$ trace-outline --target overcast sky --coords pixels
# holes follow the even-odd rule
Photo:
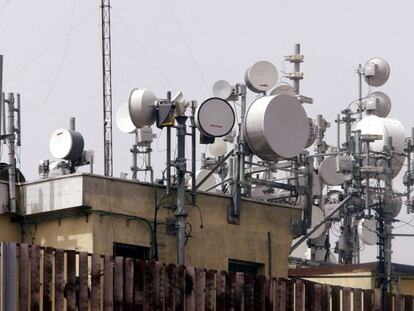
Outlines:
[[[338,112],[358,96],[357,77],[354,72],[357,65],[377,55],[385,59],[391,64],[391,76],[389,82],[379,89],[391,97],[393,104],[390,117],[398,118],[405,125],[407,136],[414,124],[412,102],[412,70],[414,66],[414,26],[412,20],[414,1],[349,0],[345,1],[303,1],[179,0],[128,1],[112,1],[113,97],[114,116],[119,105],[127,100],[130,90],[134,88],[149,88],[162,98],[166,91],[182,91],[187,99],[202,101],[209,96],[211,87],[216,80],[225,79],[233,83],[243,82],[243,73],[251,63],[263,59],[272,61],[281,71],[283,56],[291,53],[295,42],[301,43],[305,59],[303,67],[305,79],[301,84],[303,95],[314,97],[314,105],[305,107],[310,117],[314,117],[321,112],[327,120],[333,121]],[[69,117],[76,116],[77,128],[84,136],[87,148],[96,151],[96,173],[103,173],[103,146],[100,1],[54,0],[25,1],[21,0],[0,0],[0,54],[4,54],[4,90],[22,93],[22,135],[21,168],[27,179],[36,179],[39,160],[51,157],[48,146],[50,135],[56,128],[68,127]],[[114,124],[114,176],[119,176],[120,172],[129,172],[130,158],[129,150],[134,137],[121,133]],[[408,246],[413,244],[412,238],[398,238],[394,243],[394,262],[413,263],[414,254]],[[154,145],[157,176],[162,167],[164,143],[162,138]],[[376,250],[374,246],[361,255],[364,261],[375,260]],[[400,217],[406,221],[412,220],[403,207]],[[398,231],[408,233],[414,231],[411,226],[406,225]],[[335,127],[329,137],[335,139]]]

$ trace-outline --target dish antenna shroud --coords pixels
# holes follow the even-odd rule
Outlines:
[[[308,117],[303,107],[296,98],[285,94],[281,94],[274,96],[264,96],[257,99],[250,105],[246,113],[245,120],[245,135],[247,143],[254,154],[264,160],[274,161],[284,158],[288,159],[296,156],[300,154],[307,144],[310,130]]]
[[[388,63],[381,58],[377,57],[371,59],[366,62],[364,69],[364,74],[366,83],[371,86],[376,87],[381,86],[386,83],[390,75],[390,67]]]
[[[49,145],[51,154],[54,158],[67,160],[76,161],[80,159],[82,155],[84,147],[84,140],[82,136],[79,132],[65,129],[57,129],[51,136]]]
[[[277,84],[278,78],[278,72],[275,66],[271,63],[267,61],[258,61],[248,68],[245,74],[245,82],[247,87],[252,91],[258,93],[263,93],[273,88]]]
[[[141,128],[145,126],[150,126],[154,124],[156,115],[155,112],[155,105],[157,98],[153,92],[147,89],[135,89],[131,91],[128,103],[130,117],[132,122],[136,128]]]
[[[212,97],[204,101],[197,109],[195,116],[195,122],[197,127],[202,134],[207,136],[214,137],[221,137],[225,136],[231,132],[234,126],[235,122],[235,114],[233,109],[229,103],[225,100],[221,98],[216,97]]]
[[[212,90],[214,96],[226,100],[230,98],[233,93],[233,86],[228,82],[224,80],[219,80],[214,83]]]
[[[371,99],[375,101],[375,105],[374,109],[370,110],[369,111],[370,114],[375,115],[382,118],[386,118],[389,114],[391,109],[391,101],[388,95],[380,91],[375,91],[377,92],[374,92],[369,96],[368,101]]]
[[[129,103],[127,102],[125,103],[124,103],[118,108],[116,116],[116,122],[118,127],[121,132],[127,133],[131,133],[135,132],[136,128],[131,119],[130,113],[129,110]]]

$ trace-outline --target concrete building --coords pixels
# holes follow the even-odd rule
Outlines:
[[[0,239],[97,253],[123,255],[149,259],[153,255],[163,262],[176,263],[176,242],[173,207],[175,203],[174,196],[164,197],[165,187],[122,179],[86,174],[73,174],[26,183],[18,185],[18,207],[23,215],[16,217],[1,215]],[[204,267],[209,269],[251,271],[267,275],[286,277],[288,270],[288,255],[292,239],[290,228],[293,219],[301,217],[301,210],[287,205],[277,205],[242,198],[240,224],[230,224],[227,220],[228,209],[231,203],[229,196],[207,193],[197,193],[197,207],[188,205],[188,219],[186,251],[186,264],[190,266]],[[156,199],[161,204],[156,214]],[[155,216],[157,225],[154,231],[154,220]]]

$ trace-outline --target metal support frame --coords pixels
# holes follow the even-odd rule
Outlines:
[[[110,0],[101,0],[101,20],[102,42],[102,61],[103,83],[103,113],[104,147],[104,176],[113,176],[113,158],[112,135],[112,89],[111,66],[111,25],[110,8],[111,10]]]
[[[186,124],[187,116],[176,116],[177,126],[177,155],[176,164],[177,186],[177,207],[174,214],[176,218],[177,236],[177,265],[185,265],[185,246],[186,236],[185,232],[186,224],[186,219],[188,215],[185,205],[185,183],[186,165],[185,150]]]

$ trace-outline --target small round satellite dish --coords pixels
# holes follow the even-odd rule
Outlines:
[[[323,221],[324,217],[323,211],[318,207],[314,207],[312,208],[311,223],[311,229]],[[326,229],[326,225],[324,224],[323,224],[314,232],[308,237],[311,238],[316,238],[320,236],[324,233]]]
[[[214,186],[217,184],[217,181],[214,175],[215,174],[211,174],[205,182],[197,189],[198,191],[209,192],[214,192],[215,190]],[[196,185],[202,181],[211,171],[212,170],[203,169],[196,171]],[[188,186],[191,186],[192,182],[192,178],[191,177],[188,181]]]
[[[377,221],[374,219],[361,219],[358,223],[357,229],[358,235],[361,241],[368,245],[375,245],[377,242],[377,232],[376,234],[377,227]]]
[[[303,107],[296,98],[285,94],[272,96],[264,96],[257,99],[248,107],[246,114],[244,127],[246,140],[252,152],[263,160],[274,161],[279,160],[282,158],[288,159],[299,155],[305,147],[309,137],[309,120]]]
[[[228,82],[224,80],[219,80],[214,83],[212,91],[214,96],[226,100],[232,95],[233,89],[232,85]]]
[[[390,75],[390,67],[388,63],[384,60],[380,58],[375,58],[369,59],[365,66],[365,80],[367,84],[374,87],[378,87],[381,86],[386,83]]]
[[[208,147],[208,149],[211,155],[212,155],[215,157],[220,157],[226,154],[227,150],[227,144],[224,140],[223,138],[216,138],[213,144],[209,144]]]
[[[277,84],[278,78],[278,72],[275,66],[271,63],[267,61],[258,61],[248,68],[245,74],[245,82],[247,87],[252,91],[258,93],[262,93],[267,91],[273,88]]]
[[[271,95],[288,94],[286,95],[294,96],[296,95],[295,92],[294,88],[289,84],[287,83],[280,83],[271,91]]]
[[[157,98],[153,92],[149,90],[145,89],[135,89],[130,93],[129,102],[129,112],[132,123],[134,124],[136,128],[141,128],[145,126],[151,126],[155,121],[155,103]]]
[[[197,127],[201,133],[207,136],[217,137],[221,137],[225,136],[230,133],[233,128],[235,121],[235,114],[233,109],[229,103],[225,100],[217,97],[213,97],[204,101],[198,108],[196,112],[195,118],[195,122]]]
[[[319,174],[324,182],[326,184],[330,186],[337,186],[342,184],[343,182],[343,178],[342,174],[337,172],[336,157],[334,156],[330,156],[326,158],[321,162],[321,163],[318,170]]]
[[[391,101],[389,97],[389,96],[382,92],[378,91],[374,92],[369,96],[376,99],[376,105],[375,109],[370,111],[370,114],[376,115],[377,116],[383,118],[387,117],[390,112],[391,108]]]
[[[136,128],[134,124],[132,122],[129,112],[129,107],[128,103],[124,103],[118,108],[116,116],[116,122],[118,127],[121,132],[127,133],[131,133],[135,132]]]
[[[84,147],[84,141],[82,135],[78,132],[65,129],[58,129],[51,136],[49,145],[51,154],[54,158],[61,159],[70,160],[74,161],[79,159],[82,155]]]

